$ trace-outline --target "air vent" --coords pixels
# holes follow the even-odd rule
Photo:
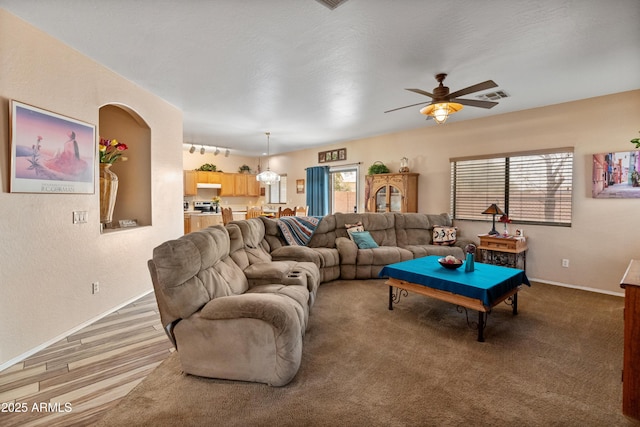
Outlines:
[[[330,9],[333,10],[339,6],[345,3],[347,0],[315,0],[317,1],[325,6]]]
[[[501,90],[493,92],[475,96],[481,100],[496,101],[505,98],[506,98],[510,96],[505,92]]]

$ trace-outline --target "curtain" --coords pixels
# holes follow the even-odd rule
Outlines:
[[[318,166],[316,167],[310,167],[306,169],[307,188],[306,203],[309,207],[308,216],[324,216],[329,214],[329,166]]]

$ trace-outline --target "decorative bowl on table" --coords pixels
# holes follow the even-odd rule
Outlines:
[[[449,255],[449,256],[443,258],[439,258],[438,261],[444,268],[451,269],[456,269],[463,265],[463,261],[454,257]]]

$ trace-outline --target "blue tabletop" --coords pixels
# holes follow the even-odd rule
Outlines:
[[[384,266],[378,277],[387,277],[401,280],[481,300],[486,307],[491,307],[496,300],[515,288],[523,284],[530,286],[529,280],[522,270],[476,262],[474,272],[465,272],[464,265],[454,270],[444,268],[438,262],[439,256],[429,256]]]

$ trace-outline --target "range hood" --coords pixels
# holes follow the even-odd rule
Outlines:
[[[221,184],[211,183],[197,183],[197,188],[219,189],[221,189]]]

